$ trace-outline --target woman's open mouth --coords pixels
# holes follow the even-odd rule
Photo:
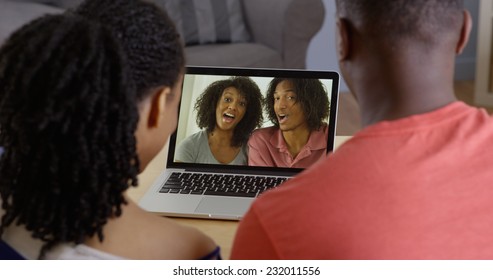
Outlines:
[[[230,123],[234,121],[235,119],[235,115],[227,113],[224,113],[223,116],[223,121],[227,123]]]

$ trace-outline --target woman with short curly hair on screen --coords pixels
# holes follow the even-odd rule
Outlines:
[[[197,124],[201,131],[189,136],[179,144],[175,157],[175,161],[208,164],[222,164],[247,165],[247,149],[246,144],[252,131],[261,125],[263,119],[262,114],[262,96],[259,87],[251,78],[245,77],[230,77],[232,78],[216,81],[209,85],[200,96],[195,105],[197,112]]]

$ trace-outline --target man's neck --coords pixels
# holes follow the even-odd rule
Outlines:
[[[362,124],[365,127],[381,121],[388,121],[400,119],[415,115],[421,114],[433,111],[456,101],[453,91],[448,91],[441,89],[442,93],[438,94],[436,90],[430,88],[429,90],[424,89],[416,92],[415,95],[403,95],[401,98],[391,100],[383,99],[379,103],[377,98],[367,102],[362,99],[360,103]],[[430,95],[425,98],[418,98],[417,95],[426,95],[426,94]],[[406,101],[402,100],[406,98],[412,99],[415,96],[417,100]]]
[[[358,77],[360,86],[354,89],[361,109],[363,127],[385,120],[395,120],[432,111],[447,105],[455,101],[453,82],[453,61],[447,61],[442,57],[434,58],[430,56],[418,58],[403,52],[398,58],[381,59],[378,65],[369,65],[361,71],[361,75]]]
[[[304,127],[299,127],[293,130],[286,131],[282,131],[282,134],[285,141],[288,149],[290,153],[293,157],[296,157],[301,150],[306,144],[308,141],[310,135],[310,131],[307,127],[303,126]]]

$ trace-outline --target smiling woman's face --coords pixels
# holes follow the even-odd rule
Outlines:
[[[277,85],[273,96],[274,98],[274,110],[277,116],[279,127],[282,131],[287,131],[296,129],[303,126],[307,126],[307,122],[303,111],[300,104],[297,99],[297,95],[292,84],[289,80],[284,80]]]
[[[236,126],[241,120],[245,114],[247,105],[246,100],[235,87],[227,87],[223,92],[217,104],[216,109],[216,128],[223,130],[233,130]]]

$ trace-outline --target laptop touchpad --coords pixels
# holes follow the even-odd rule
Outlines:
[[[222,216],[226,217],[239,218],[243,217],[253,201],[253,199],[242,198],[226,197],[204,197],[200,203],[194,213],[210,214],[213,219],[215,216],[219,218]]]

